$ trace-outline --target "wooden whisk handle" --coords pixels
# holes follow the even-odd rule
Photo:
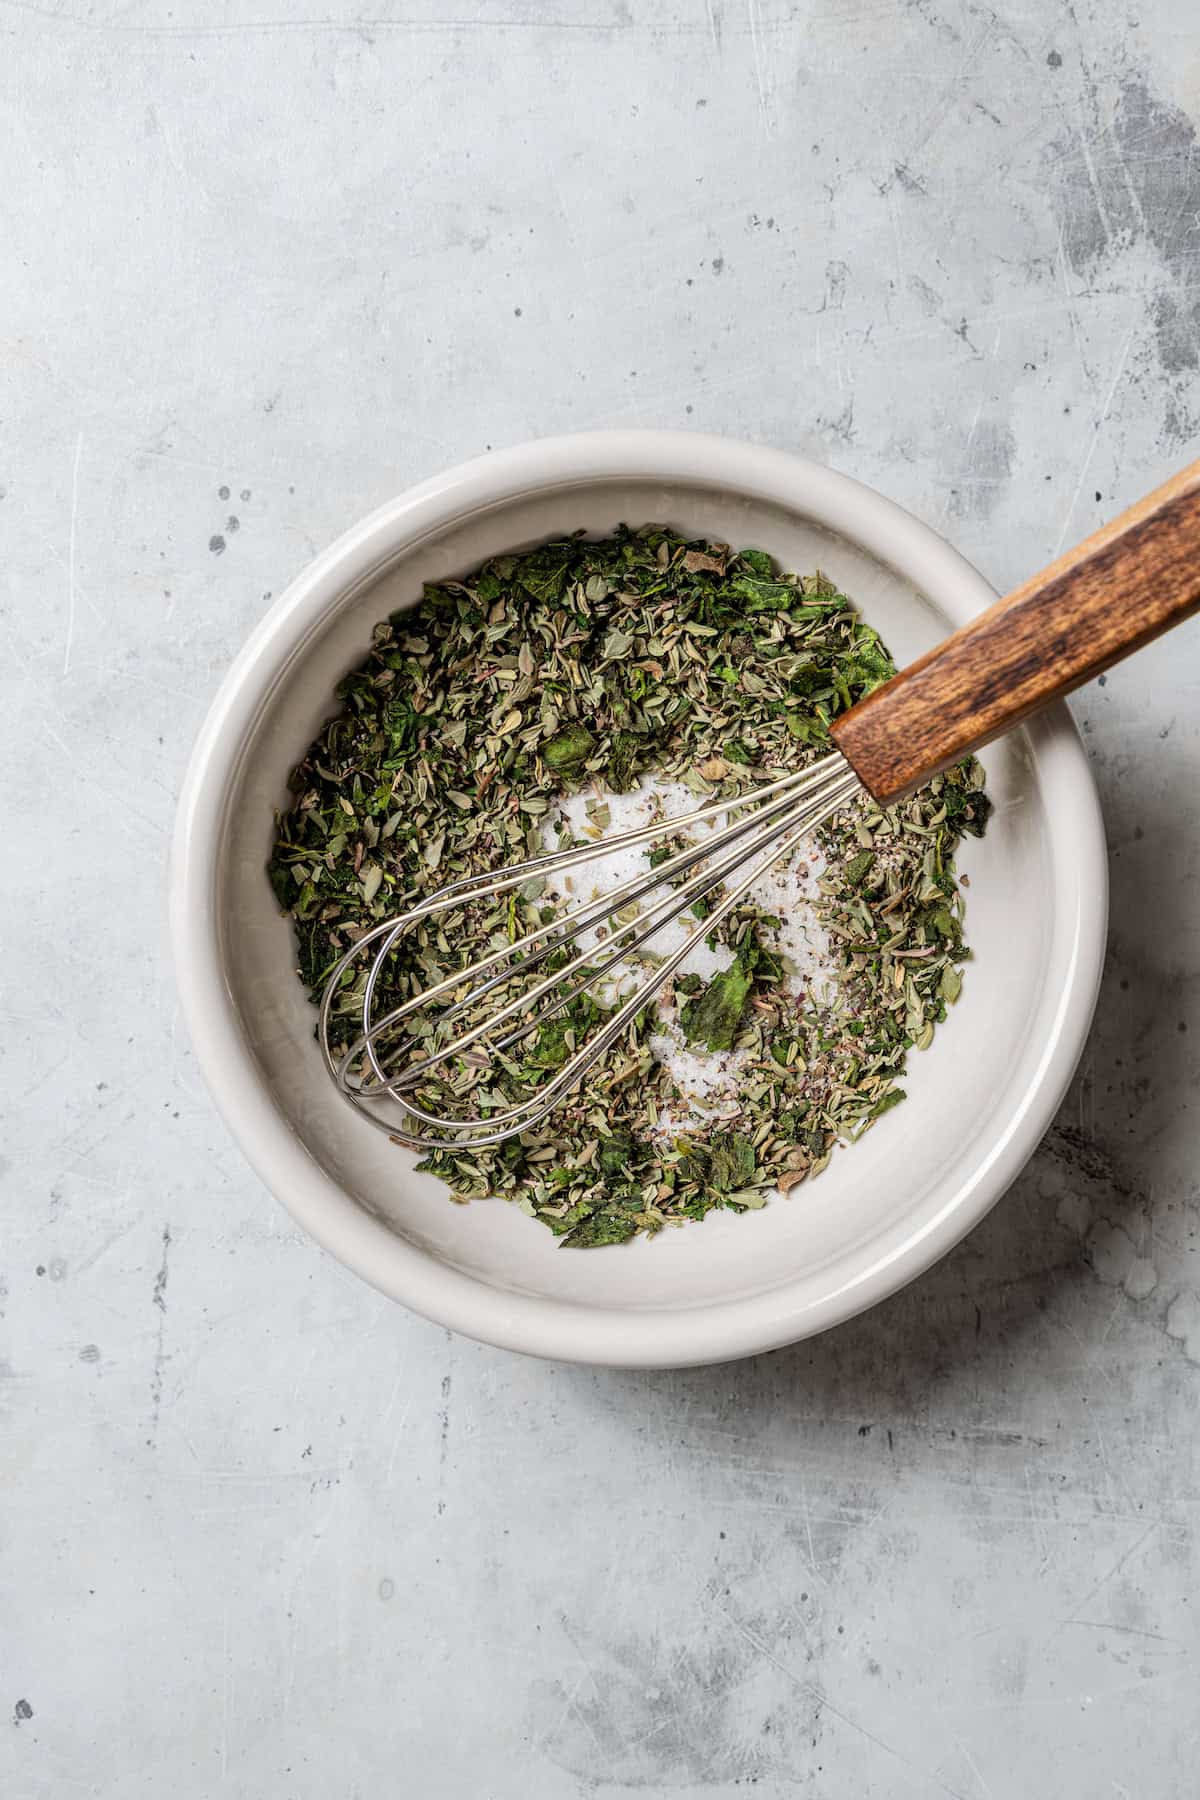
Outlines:
[[[887,805],[1093,677],[1200,609],[1200,465],[1198,461],[1006,596],[852,708],[831,727],[831,735],[874,798]]]

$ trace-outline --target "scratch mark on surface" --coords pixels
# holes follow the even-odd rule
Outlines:
[[[962,460],[964,465],[968,470],[971,466],[972,452],[979,425],[986,396],[981,396],[980,400],[973,417],[964,448]]]
[[[281,1710],[285,1720],[290,1716],[295,1683],[298,1636],[298,1623],[295,1616],[295,1596],[293,1592],[287,1612],[288,1625],[287,1642],[285,1657],[285,1679]]]
[[[77,1276],[90,1269],[118,1243],[134,1229],[139,1220],[132,1218],[103,1239],[97,1249],[74,1266]],[[109,1187],[112,1191],[116,1191],[114,1184],[97,1184]]]
[[[1125,1567],[1132,1558],[1159,1528],[1160,1521],[1155,1521],[1146,1528],[1134,1542],[1092,1587],[1072,1610],[1072,1620],[1061,1621],[1053,1636],[1057,1636],[1074,1619],[1083,1614],[1091,1602]]]
[[[1030,1466],[1024,1464],[1024,1481],[1028,1496],[1030,1516],[1035,1536],[1039,1544],[1040,1562],[1039,1573],[1045,1570],[1050,1560],[1047,1540],[1042,1521],[1034,1497]]]
[[[163,1250],[161,1263],[155,1279],[153,1293],[153,1303],[161,1312],[166,1313],[165,1295],[168,1279],[168,1260],[171,1237],[169,1223],[163,1228],[162,1239]]]
[[[1092,1620],[1081,1618],[1073,1618],[1062,1622],[1065,1625],[1082,1629],[1102,1631],[1118,1635],[1132,1636],[1169,1645],[1182,1651],[1184,1647],[1181,1640],[1159,1633],[1121,1624],[1108,1620]]]
[[[156,1442],[163,1390],[165,1363],[169,1359],[164,1347],[167,1306],[165,1297],[168,1279],[168,1261],[171,1238],[170,1225],[165,1224],[162,1235],[162,1259],[153,1286],[152,1303],[161,1312],[156,1337],[151,1383],[151,1414],[150,1435],[147,1440],[147,1446],[153,1448]]]
[[[765,130],[770,134],[774,130],[768,99],[768,86],[761,39],[758,6],[758,0],[746,0],[749,28],[760,112]]]
[[[973,1775],[980,1789],[986,1800],[994,1800],[993,1791],[983,1775],[968,1747],[955,1733],[951,1733],[954,1741],[970,1768]]]
[[[898,210],[896,191],[894,185],[888,188],[887,201],[889,220],[892,232],[898,285],[903,285],[905,280],[905,260],[903,252],[903,240]]]
[[[404,1434],[411,1407],[411,1401],[403,1410],[394,1434],[385,1471],[384,1484],[385,1488],[391,1487],[400,1444]]]
[[[401,1384],[401,1375],[397,1374],[393,1381],[386,1404],[380,1416],[377,1429],[381,1437],[389,1426],[399,1393]]]
[[[1113,1513],[1118,1510],[1117,1502],[1122,1501],[1131,1513],[1134,1509],[1126,1495],[1118,1493],[1117,1483],[1114,1477],[1102,1428],[1098,1420],[1094,1421],[1106,1486],[1111,1499]]]
[[[443,1376],[441,1387],[441,1397],[438,1484],[441,1491],[437,1504],[437,1511],[440,1516],[445,1510],[444,1488],[450,1419],[450,1409],[451,1377],[448,1373]]]
[[[1113,237],[1112,225],[1107,209],[1086,133],[1079,130],[1077,136],[1101,223],[1104,231],[1107,245],[1111,248]]]
[[[811,1525],[811,1516],[807,1488],[807,1481],[803,1468],[799,1472],[799,1480],[801,1499],[801,1509],[806,1537],[809,1563],[813,1574],[819,1579],[824,1580],[817,1562]]]
[[[1129,171],[1128,160],[1118,139],[1116,146],[1116,162],[1130,199],[1131,207],[1136,217],[1143,236],[1149,235],[1149,228],[1144,209]]]
[[[222,1624],[222,1697],[220,1759],[222,1781],[224,1782],[228,1773],[228,1741],[230,1698],[229,1629],[229,1605],[227,1600],[223,1611]]]
[[[247,19],[223,23],[137,23],[113,19],[95,20],[30,0],[2,0],[5,7],[60,26],[101,35],[130,36],[146,40],[162,37],[227,37],[305,33],[313,36],[323,32],[342,35],[381,32],[415,36],[467,31],[573,31],[598,35],[631,30],[632,21],[562,17],[544,18],[460,16],[451,18],[397,18],[384,15],[343,19],[328,17]]]
[[[1126,333],[1109,388],[1103,403],[1069,503],[1055,547],[1055,557],[1061,552],[1070,527],[1073,514],[1094,456],[1099,438],[1111,410],[1118,387],[1124,372],[1137,326],[1136,318]]]
[[[77,597],[76,574],[76,552],[79,476],[81,458],[85,435],[80,431],[77,436],[73,462],[68,552],[68,602],[66,636],[63,666],[63,676],[69,673],[75,627]]]

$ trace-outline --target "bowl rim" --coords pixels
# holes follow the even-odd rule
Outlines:
[[[996,590],[937,532],[863,482],[788,452],[711,434],[637,429],[580,433],[530,442],[457,465],[402,493],[350,527],[291,582],[250,634],[211,703],[192,752],[177,808],[168,884],[170,928],[180,1000],[201,1072],[225,1123],[261,1180],[318,1243],[377,1289],[437,1323],[497,1346],[559,1360],[627,1367],[673,1367],[724,1361],[783,1346],[839,1324],[895,1292],[937,1261],[980,1221],[1016,1178],[1054,1117],[1084,1047],[1099,990],[1107,926],[1107,856],[1099,804],[1080,737],[1064,704],[1046,713],[1037,732],[1036,765],[1056,829],[1055,881],[1068,858],[1076,869],[1072,950],[1052,1034],[1032,1079],[995,1124],[973,1172],[924,1228],[874,1263],[859,1249],[824,1269],[769,1292],[675,1309],[591,1307],[496,1288],[407,1242],[357,1204],[309,1153],[270,1098],[246,1042],[224,976],[216,902],[219,851],[244,745],[293,657],[341,599],[376,579],[419,540],[463,517],[534,494],[620,479],[708,486],[780,505],[846,537],[889,565],[960,625],[993,601]]]

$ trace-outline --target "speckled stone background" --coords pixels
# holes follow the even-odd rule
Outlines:
[[[1114,900],[1110,960],[1091,1046],[1061,1119],[1018,1186],[959,1251],[905,1294],[822,1340],[742,1366],[646,1377],[542,1365],[453,1339],[382,1300],[305,1242],[244,1166],[204,1096],[178,1017],[164,942],[164,857],[188,745],[223,670],[271,595],[349,521],[412,480],[491,445],[596,424],[696,426],[801,449],[878,485],[942,530],[1004,586],[1200,451],[1200,18],[1178,0],[402,0],[358,12],[345,0],[0,0],[0,581],[2,585],[4,1216],[0,1261],[0,1790],[7,1800],[609,1799],[630,1791],[714,1800],[742,1795],[1191,1800],[1200,1738],[1200,1346],[1197,1062],[1200,1049],[1200,626],[1152,649],[1077,704],[1110,827]]]

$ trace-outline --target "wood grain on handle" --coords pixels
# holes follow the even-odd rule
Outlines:
[[[886,805],[1087,681],[1200,608],[1200,465],[1198,461],[1011,593],[852,708],[831,727],[831,735],[874,798]]]

